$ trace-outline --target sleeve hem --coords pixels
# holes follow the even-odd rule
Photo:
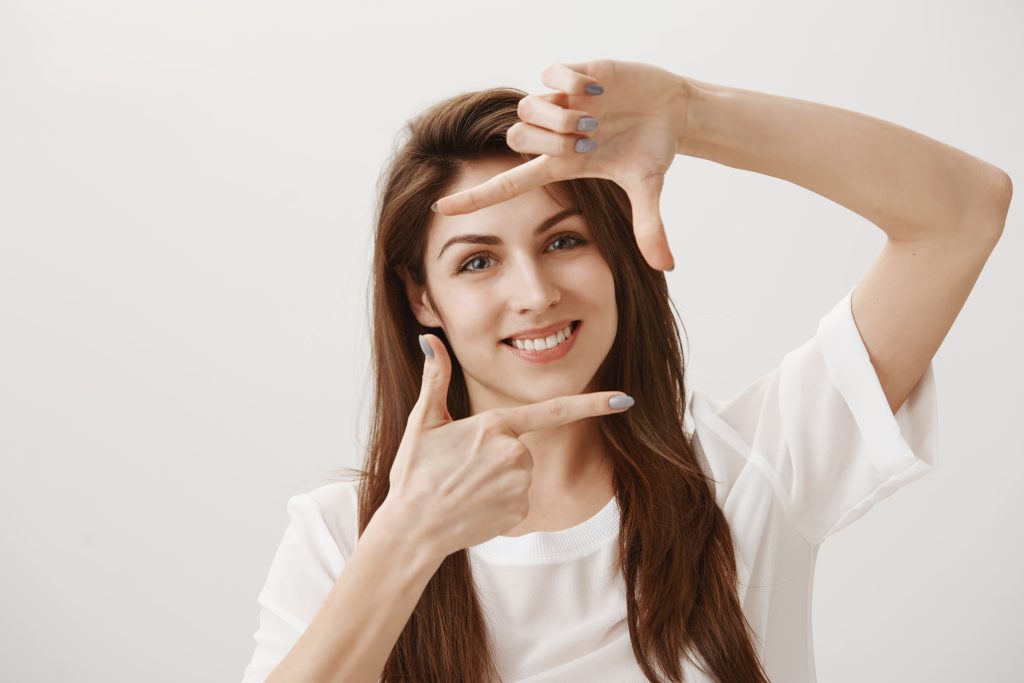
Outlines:
[[[841,517],[825,535],[827,536],[861,515],[862,510],[908,483],[932,471],[937,466],[937,399],[933,362],[930,362],[918,383],[901,407],[893,414],[852,314],[852,296],[855,286],[819,323],[817,334],[829,376],[851,410],[866,445],[866,453],[883,481],[871,494]]]

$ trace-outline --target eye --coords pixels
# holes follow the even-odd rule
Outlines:
[[[566,251],[587,244],[587,241],[578,235],[566,233],[558,236],[551,242],[549,246],[553,246],[564,241],[569,242],[569,246],[554,249],[554,251]],[[469,265],[480,260],[487,260],[489,257],[488,253],[483,252],[472,255],[464,261],[455,271],[456,275],[466,272],[482,272],[487,268],[469,268]]]
[[[584,243],[583,239],[578,237],[573,234],[561,234],[550,244],[553,247],[560,242],[569,241],[571,244],[563,249],[557,249],[554,251],[563,251]]]
[[[483,268],[469,268],[469,265],[475,262],[483,260],[487,258],[485,254],[479,254],[471,257],[466,261],[458,268],[457,272],[470,271],[476,271],[483,270]]]

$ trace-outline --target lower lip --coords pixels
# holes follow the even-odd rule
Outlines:
[[[541,351],[520,349],[516,347],[500,342],[499,343],[523,359],[535,363],[544,363],[556,361],[566,355],[574,345],[577,338],[582,327],[582,321],[580,321],[571,335],[567,340],[559,344],[553,348]]]

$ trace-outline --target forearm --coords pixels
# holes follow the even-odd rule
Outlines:
[[[376,513],[359,539],[340,576],[312,621],[291,650],[267,679],[266,683],[377,683],[392,650],[428,583],[443,560],[429,545],[416,541],[417,536],[404,527],[404,517],[397,514],[385,503]]]
[[[910,241],[973,232],[987,236],[1001,233],[1012,189],[1008,175],[996,167],[955,148],[898,125],[859,113],[813,102],[686,79],[689,95],[678,152],[787,180],[822,195],[864,217],[882,229],[893,240]]]

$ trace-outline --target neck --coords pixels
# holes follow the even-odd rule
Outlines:
[[[596,422],[597,418],[586,418],[557,428],[532,432],[523,435],[519,438],[530,451],[534,461],[532,492],[543,497],[565,495],[591,489],[596,486],[606,487],[605,478],[610,482],[610,470],[607,466],[607,460]]]

